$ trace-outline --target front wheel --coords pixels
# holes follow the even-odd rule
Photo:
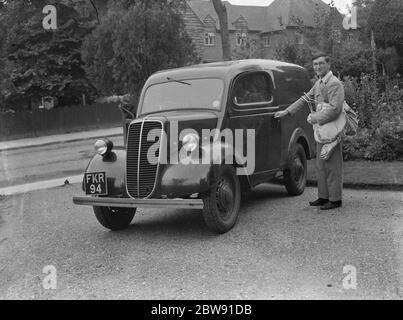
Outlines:
[[[304,148],[301,144],[297,143],[290,156],[290,161],[289,168],[285,170],[283,174],[284,178],[284,183],[287,191],[290,196],[294,196],[301,195],[304,191],[306,186],[307,174],[307,160]]]
[[[93,206],[93,210],[97,219],[100,224],[106,228],[114,231],[123,229],[129,226],[136,212],[136,208],[119,208],[105,207],[101,207]]]
[[[240,183],[235,170],[232,166],[222,166],[219,170],[217,177],[211,188],[203,198],[204,204],[203,217],[209,229],[216,233],[222,234],[233,228],[237,221],[240,207],[241,193]]]

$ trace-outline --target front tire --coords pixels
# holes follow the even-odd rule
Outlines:
[[[227,232],[233,228],[237,221],[240,207],[241,193],[240,183],[235,170],[232,166],[221,166],[219,170],[217,177],[208,193],[203,197],[204,205],[203,216],[206,223],[210,230],[216,233],[221,234]]]
[[[97,219],[100,224],[106,228],[114,231],[123,229],[129,226],[136,212],[136,208],[119,208],[105,207],[101,207],[93,206],[93,210]]]
[[[297,143],[290,156],[290,164],[288,169],[284,170],[283,174],[284,178],[284,183],[287,191],[290,196],[296,196],[301,195],[304,191],[306,186],[307,174],[307,160],[305,150],[301,144]]]

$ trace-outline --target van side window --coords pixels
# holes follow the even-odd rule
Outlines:
[[[262,72],[258,72],[242,76],[236,80],[234,87],[234,102],[236,106],[241,106],[259,103],[267,103],[271,102],[273,94],[273,89],[271,78],[267,75]]]

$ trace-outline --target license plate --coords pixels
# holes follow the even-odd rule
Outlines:
[[[107,184],[106,173],[104,172],[97,172],[93,173],[85,173],[84,180],[85,187],[85,191],[87,195],[107,195]]]

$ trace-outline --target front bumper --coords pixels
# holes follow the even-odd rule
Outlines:
[[[142,208],[175,208],[198,209],[204,209],[203,200],[199,199],[141,199],[119,198],[114,198],[94,197],[88,196],[86,197],[73,197],[73,203],[77,205],[86,205],[90,206],[111,207],[136,208],[144,207]]]

